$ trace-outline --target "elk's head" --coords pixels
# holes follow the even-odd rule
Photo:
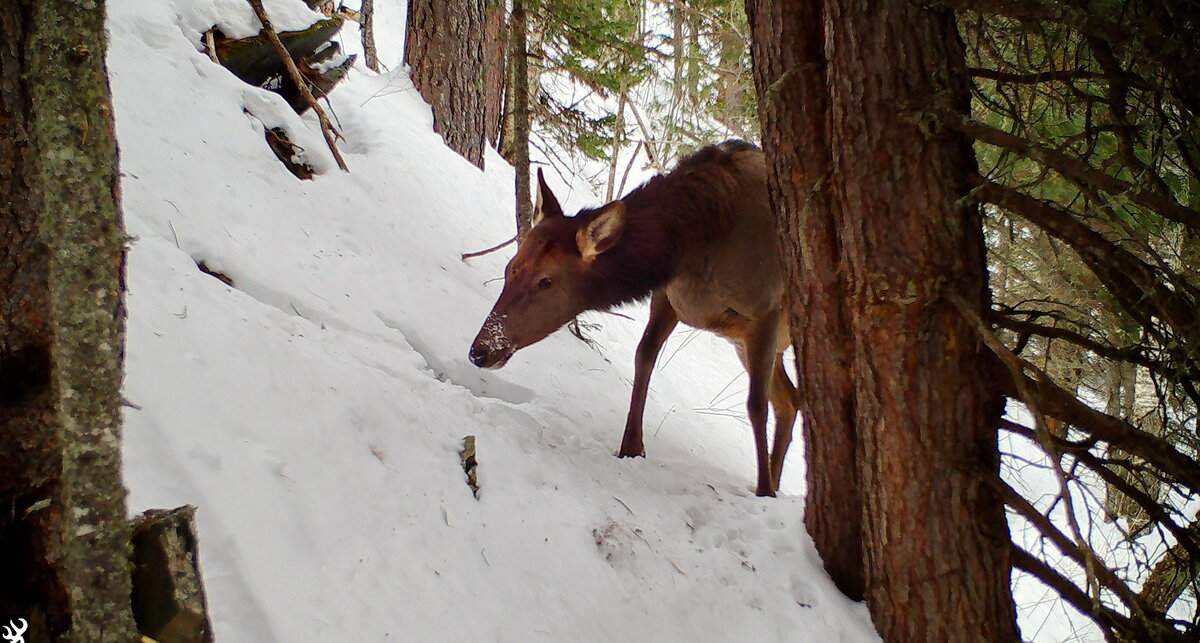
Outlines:
[[[599,289],[593,281],[592,264],[597,257],[613,247],[620,238],[625,216],[624,202],[615,201],[596,210],[570,217],[565,217],[558,201],[548,187],[539,168],[537,198],[530,232],[506,268],[504,288],[468,352],[470,361],[481,368],[498,368],[504,365],[516,351],[541,340],[585,310],[605,305],[597,296]]]

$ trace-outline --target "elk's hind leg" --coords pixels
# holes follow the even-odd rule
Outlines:
[[[651,300],[649,321],[637,348],[635,359],[635,375],[631,400],[626,426],[618,457],[636,457],[645,455],[643,439],[643,416],[650,378],[662,345],[678,323],[678,315],[672,307],[664,291],[656,291]]]
[[[754,434],[758,467],[758,480],[756,490],[758,496],[775,496],[767,438],[768,403],[773,373],[773,366],[777,358],[775,346],[780,314],[777,309],[753,323],[745,338],[744,361],[749,377],[749,392],[747,402],[747,410]]]
[[[776,426],[774,442],[771,451],[771,476],[774,489],[778,491],[781,479],[783,465],[792,437],[793,428],[797,413],[797,391],[785,369],[782,354],[778,354],[775,360],[770,390],[770,401],[776,417]]]

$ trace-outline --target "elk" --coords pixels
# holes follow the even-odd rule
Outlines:
[[[797,411],[796,389],[783,368],[782,352],[790,342],[784,293],[785,279],[768,195],[764,154],[751,143],[733,140],[703,148],[680,162],[672,172],[656,176],[617,201],[567,217],[539,171],[533,226],[506,269],[503,290],[468,352],[471,363],[484,368],[501,368],[517,350],[539,341],[581,313],[650,298],[649,320],[636,351],[633,391],[619,457],[644,456],[643,415],[651,374],[664,342],[679,322],[718,334],[732,342],[749,376],[748,413],[753,430],[757,457],[757,496],[775,496]],[[775,410],[776,424],[773,452],[769,452],[767,438],[768,401]]]

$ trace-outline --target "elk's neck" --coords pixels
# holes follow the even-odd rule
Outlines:
[[[683,241],[687,236],[679,226],[684,222],[671,206],[659,203],[643,203],[634,192],[626,198],[626,222],[620,239],[614,247],[598,256],[593,264],[591,289],[594,294],[592,309],[602,309],[647,298],[653,291],[666,285],[674,276]]]
[[[681,265],[691,265],[689,257],[709,251],[714,245],[726,242],[739,217],[738,211],[760,200],[766,208],[765,177],[754,174],[756,168],[750,163],[736,164],[733,154],[757,149],[747,143],[706,148],[685,160],[670,174],[658,176],[624,196],[625,216],[624,228],[616,246],[596,257],[592,272],[594,277],[590,290],[595,297],[594,310],[644,298],[676,277]]]

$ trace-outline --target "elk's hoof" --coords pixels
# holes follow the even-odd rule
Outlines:
[[[776,497],[776,492],[774,488],[770,486],[766,487],[759,486],[756,492],[756,496],[761,497]]]
[[[627,449],[623,447],[616,455],[620,458],[645,457],[646,454],[644,448],[638,449]]]

